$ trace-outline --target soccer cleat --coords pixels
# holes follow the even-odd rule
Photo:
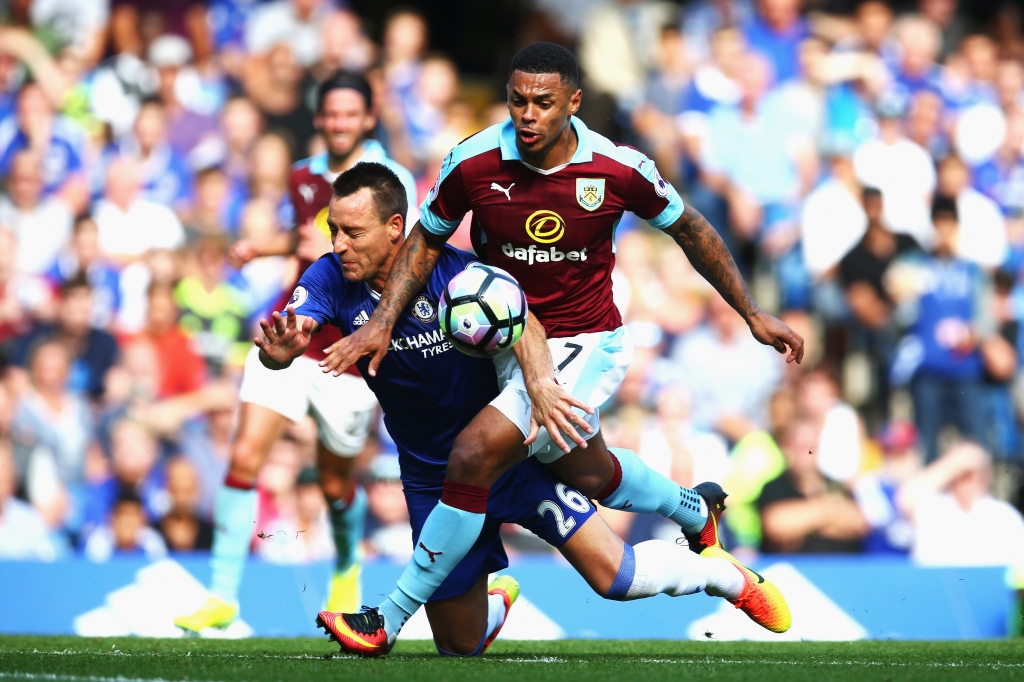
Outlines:
[[[705,482],[697,485],[694,489],[705,501],[708,511],[708,519],[700,533],[689,533],[683,532],[691,550],[699,554],[705,549],[711,547],[724,548],[719,535],[720,518],[725,509],[725,498],[728,496],[716,482]]]
[[[743,565],[734,557],[722,548],[711,546],[701,552],[701,557],[726,559],[736,565],[744,576],[746,584],[738,599],[729,601],[749,616],[753,621],[772,632],[781,633],[786,632],[791,627],[792,619],[787,602],[778,588],[759,574]]]
[[[343,572],[335,573],[330,584],[329,594],[325,610],[329,612],[342,613],[350,613],[358,610],[361,598],[360,589],[361,563],[355,563]]]
[[[217,596],[211,595],[203,606],[195,612],[185,616],[181,616],[174,619],[174,625],[192,633],[198,633],[207,628],[217,628],[222,629],[228,627],[236,618],[238,614],[238,606],[229,603]]]
[[[501,622],[490,635],[486,640],[481,653],[486,650],[497,637],[506,621],[511,608],[517,599],[520,593],[520,588],[516,579],[511,576],[505,575],[500,575],[493,580],[488,586],[488,595],[500,594],[504,600],[505,608],[505,615]]]
[[[324,630],[331,640],[338,643],[342,652],[349,653],[365,657],[377,657],[387,655],[393,647],[396,637],[389,638],[386,631],[384,618],[379,609],[364,606],[358,613],[339,613],[322,610],[315,619],[316,625]]]

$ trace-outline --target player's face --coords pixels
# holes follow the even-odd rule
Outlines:
[[[368,110],[366,101],[361,94],[350,88],[333,89],[325,96],[322,111],[314,118],[315,126],[323,133],[328,150],[332,155],[341,157],[348,156],[358,144],[362,142],[376,124],[375,116]]]
[[[364,188],[346,197],[333,197],[329,207],[328,220],[334,252],[338,255],[345,279],[355,282],[367,282],[381,290],[386,280],[389,268],[404,233],[402,218],[397,215],[386,221],[381,221],[372,193],[368,188]]]
[[[569,117],[578,110],[582,95],[581,90],[572,91],[563,84],[559,74],[536,74],[514,71],[507,86],[509,111],[517,134],[517,146],[524,158],[543,158],[564,134],[568,134]]]

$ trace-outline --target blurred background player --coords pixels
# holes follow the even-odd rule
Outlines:
[[[257,511],[256,477],[272,445],[283,436],[289,424],[310,414],[318,428],[317,458],[321,486],[327,501],[336,549],[336,564],[327,602],[333,610],[351,610],[359,606],[360,542],[365,531],[366,495],[352,478],[354,458],[362,451],[377,408],[376,399],[356,372],[333,378],[322,373],[316,363],[323,357],[321,350],[340,338],[334,327],[319,332],[304,355],[284,372],[270,371],[259,362],[258,348],[253,347],[246,358],[239,398],[241,403],[238,428],[231,447],[229,470],[215,502],[212,559],[211,598],[198,612],[174,620],[179,627],[197,632],[209,627],[227,627],[238,615],[237,593],[254,531]],[[412,174],[390,159],[377,141],[367,138],[376,125],[369,83],[362,77],[341,72],[319,85],[315,126],[324,136],[326,151],[294,164],[289,179],[289,194],[295,215],[295,229],[259,243],[242,239],[231,248],[230,259],[238,267],[258,257],[295,253],[300,258],[300,273],[331,248],[326,219],[333,181],[341,172],[364,160],[386,164],[401,179],[411,203],[416,197]]]

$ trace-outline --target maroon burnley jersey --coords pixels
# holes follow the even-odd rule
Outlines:
[[[289,177],[289,195],[294,210],[295,226],[304,225],[310,220],[329,238],[330,232],[327,220],[329,203],[333,193],[327,165],[326,153],[297,162],[292,168]],[[305,355],[319,361],[325,357],[323,350],[342,338],[340,331],[335,326],[325,325],[312,338]],[[283,310],[291,301],[293,294],[290,287],[276,309]],[[313,262],[299,258],[298,279]]]
[[[684,210],[681,198],[671,185],[663,180],[650,159],[631,147],[618,145],[588,129],[577,117],[570,118],[579,141],[570,164],[543,172],[524,163],[516,145],[516,134],[511,119],[480,132],[457,145],[444,161],[436,183],[420,209],[420,221],[426,230],[439,235],[451,235],[467,212],[472,211],[474,243],[483,262],[505,269],[517,279],[527,295],[529,306],[551,338],[614,330],[623,324],[612,297],[611,272],[614,264],[613,233],[625,210],[632,212],[660,230],[676,222]]]

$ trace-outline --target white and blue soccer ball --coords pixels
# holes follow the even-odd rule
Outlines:
[[[528,311],[525,293],[514,278],[501,268],[475,263],[451,279],[446,287],[439,303],[440,326],[447,339],[461,352],[476,357],[492,357],[508,350],[521,338],[528,319]]]

